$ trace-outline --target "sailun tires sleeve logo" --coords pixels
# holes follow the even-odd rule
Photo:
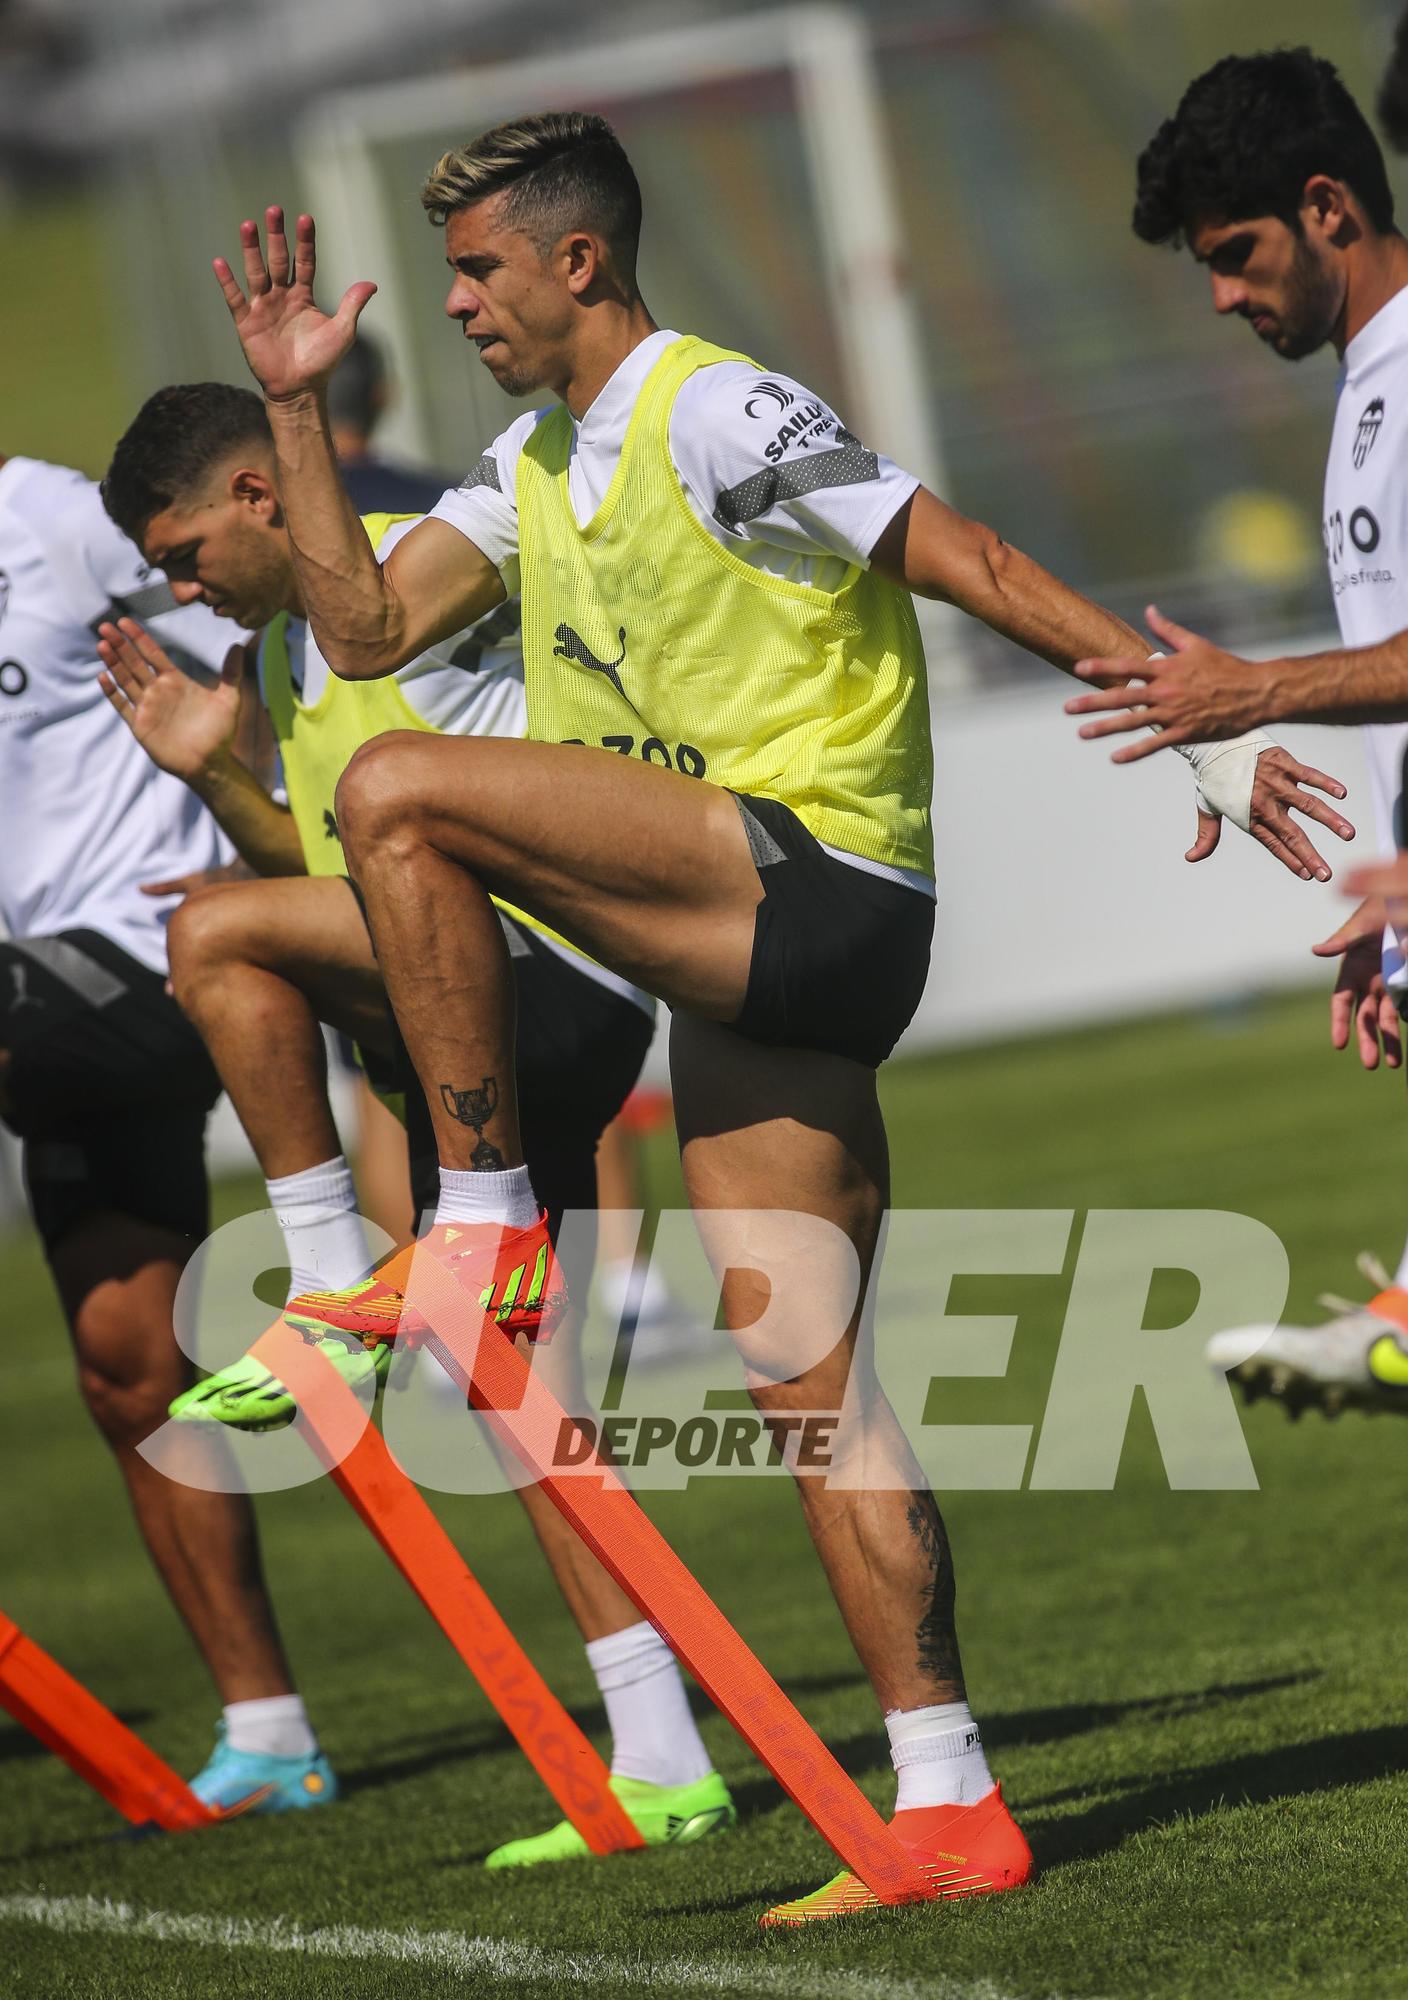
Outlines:
[[[789,407],[795,400],[793,392],[784,385],[768,379],[762,379],[754,385],[744,405],[746,415],[750,418],[756,418],[772,411],[781,411]]]

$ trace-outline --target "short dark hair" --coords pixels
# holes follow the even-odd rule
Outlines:
[[[1377,102],[1377,113],[1391,146],[1399,153],[1408,151],[1408,10],[1396,29],[1393,51],[1380,86]]]
[[[191,493],[223,458],[238,447],[269,444],[272,435],[263,399],[251,391],[222,383],[211,382],[168,386],[149,398],[119,441],[100,489],[108,516],[135,542],[155,514]]]
[[[1359,200],[1376,230],[1387,231],[1393,226],[1394,205],[1381,148],[1333,65],[1302,47],[1222,59],[1189,84],[1174,116],[1165,121],[1139,159],[1133,228],[1146,243],[1181,242],[1199,221],[1239,221],[1275,215],[1300,233],[1299,213],[1306,181],[1320,173],[1345,183]]]
[[[449,215],[505,190],[512,190],[501,215],[505,225],[528,234],[543,254],[574,225],[592,227],[609,244],[623,277],[633,282],[643,209],[638,181],[618,137],[603,117],[583,112],[550,112],[508,122],[443,155],[425,181],[420,198],[433,223],[443,226]]]
[[[328,381],[327,404],[330,423],[345,425],[370,435],[382,413],[387,373],[385,362],[379,343],[360,331]]]

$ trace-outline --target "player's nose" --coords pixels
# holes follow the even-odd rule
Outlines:
[[[204,586],[196,581],[180,581],[168,580],[172,597],[178,605],[185,606],[201,601],[203,596]]]
[[[1236,312],[1245,304],[1247,297],[1246,287],[1240,280],[1220,276],[1214,273],[1211,279],[1214,308],[1220,314]]]

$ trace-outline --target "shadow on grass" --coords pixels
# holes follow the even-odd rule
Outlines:
[[[481,1753],[494,1754],[512,1750],[515,1742],[505,1725],[487,1715],[476,1725],[445,1732],[427,1731],[384,1747],[388,1753],[349,1771],[339,1763],[339,1778],[347,1795],[400,1783],[448,1763],[464,1762]],[[857,1666],[850,1670],[788,1676],[785,1687],[792,1696],[818,1695],[865,1684],[864,1675]],[[563,1704],[567,1714],[584,1732],[606,1747],[607,1723],[603,1702],[596,1698]],[[707,1719],[717,1713],[708,1698],[691,1681],[687,1688],[691,1709],[698,1719]]]
[[[0,1764],[52,1755],[48,1748],[25,1728],[17,1724],[12,1728],[0,1728]],[[131,1729],[137,1730],[154,1719],[152,1711],[127,1709],[118,1712],[118,1719]]]
[[[1408,1770],[1408,1726],[1395,1726],[1331,1735],[1307,1743],[1233,1759],[1169,1776],[1061,1819],[1024,1825],[1041,1874],[1112,1852],[1141,1831],[1175,1818],[1198,1820],[1227,1806],[1260,1805],[1365,1783]],[[786,1882],[767,1892],[757,1890],[713,1898],[694,1898],[677,1913],[720,1915],[755,1906],[765,1892],[778,1899],[804,1893],[824,1880],[824,1870],[807,1881]],[[1042,1805],[1078,1800],[1109,1787],[1089,1786],[1051,1795]],[[675,1909],[662,1905],[661,1914],[676,1914]]]
[[[339,1761],[338,1778],[344,1796],[351,1797],[408,1781],[450,1765],[469,1763],[482,1755],[499,1754],[516,1748],[513,1737],[504,1726],[487,1720],[480,1728],[426,1738],[424,1748],[395,1755],[386,1755],[349,1769]]]
[[[1161,1720],[1194,1713],[1214,1704],[1253,1698],[1319,1678],[1319,1671],[1313,1669],[1149,1697],[1027,1709],[980,1717],[984,1749],[993,1754],[1004,1748],[1058,1742],[1138,1716]],[[883,1730],[879,1728],[827,1745],[846,1774],[857,1779],[889,1770]],[[783,1798],[780,1786],[761,1770],[731,1788],[741,1821],[774,1809]]]
[[[45,1844],[25,1845],[0,1854],[0,1872],[9,1866],[41,1860],[55,1859],[88,1852],[94,1853],[146,1841],[189,1836],[169,1836],[156,1826],[127,1824],[114,1812],[108,1822],[99,1829]],[[204,1833],[205,1829],[198,1829],[197,1834]]]
[[[1057,1742],[1138,1716],[1156,1720],[1177,1718],[1216,1704],[1258,1697],[1320,1679],[1320,1669],[1308,1669],[1150,1697],[1039,1708],[981,1716],[980,1721],[985,1750],[996,1751],[1003,1748]]]
[[[1047,1868],[1099,1856],[1113,1849],[1138,1832],[1177,1817],[1201,1818],[1224,1807],[1263,1804],[1369,1782],[1408,1770],[1408,1727],[1392,1726],[1331,1735],[1309,1742],[1243,1756],[1163,1777],[1088,1808],[1026,1829],[1040,1866]],[[1107,1785],[1074,1788],[1041,1801],[1044,1806],[1075,1802],[1111,1788]]]
[[[1252,1699],[1319,1678],[1314,1669],[1126,1700],[1054,1705],[986,1716],[981,1727],[988,1750],[1058,1742],[1137,1717],[1159,1720],[1193,1714],[1217,1704]],[[1210,1810],[1230,1796],[1239,1766],[1277,1765],[1276,1754],[1169,1780],[1037,1828],[1034,1843],[1044,1866],[1103,1851],[1162,1815]],[[357,1768],[339,1770],[347,1797],[409,1782],[426,1773],[515,1749],[507,1728],[486,1716],[478,1725],[449,1732],[428,1732],[387,1746],[387,1754]],[[889,1772],[882,1729],[876,1728],[829,1745],[847,1775],[858,1780]],[[767,1772],[758,1768],[731,1787],[741,1823],[774,1811],[785,1796]],[[1323,1749],[1324,1784],[1355,1781],[1357,1775],[1378,1775],[1382,1765],[1359,1773],[1334,1747],[1357,1739],[1331,1739]],[[788,1677],[787,1687],[794,1694],[827,1692],[857,1684],[855,1671]],[[567,1712],[588,1732],[604,1732],[605,1718],[599,1701],[570,1704]],[[1107,1784],[1073,1789],[1030,1803],[1046,1807],[1075,1804],[1113,1789]],[[470,1849],[446,1859],[446,1866],[462,1866],[483,1856]],[[1298,1788],[1292,1783],[1274,1785],[1267,1792],[1243,1792],[1252,1799]],[[1288,1766],[1317,1748],[1307,1745],[1304,1752],[1283,1752]],[[1397,1738],[1397,1731],[1379,1731],[1373,1738]]]
[[[25,1845],[0,1853],[0,1872],[12,1866],[27,1865],[34,1862],[60,1859],[86,1852],[97,1854],[110,1845],[114,1837],[110,1831],[46,1844]]]

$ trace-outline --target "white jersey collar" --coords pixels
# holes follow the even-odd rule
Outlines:
[[[626,356],[606,382],[581,419],[574,427],[578,446],[589,451],[620,443],[646,378],[668,347],[681,337],[677,332],[661,328],[645,339]]]
[[[1386,356],[1400,350],[1408,339],[1408,284],[1388,300],[1347,345],[1343,360],[1343,373],[1345,381],[1353,381],[1370,366]]]

